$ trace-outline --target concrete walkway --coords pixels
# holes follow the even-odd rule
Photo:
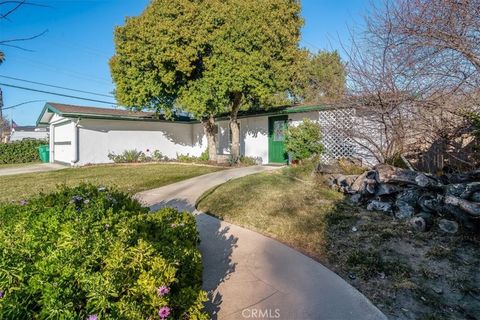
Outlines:
[[[14,175],[19,174],[31,173],[51,171],[63,169],[67,168],[66,166],[54,163],[37,163],[39,164],[34,164],[16,167],[5,168],[3,169],[0,168],[0,176]]]
[[[200,249],[202,253],[204,271],[203,276],[204,288],[209,294],[210,300],[206,307],[213,319],[285,319],[289,320],[328,319],[346,320],[387,319],[368,299],[338,276],[317,262],[294,250],[276,241],[249,230],[224,222],[200,212],[195,211],[195,202],[205,191],[231,179],[277,168],[256,166],[247,168],[233,169],[213,173],[137,194],[137,198],[154,209],[169,206],[195,213],[201,240]]]

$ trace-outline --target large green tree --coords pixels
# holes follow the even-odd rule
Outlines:
[[[120,103],[132,108],[149,108],[164,112],[168,117],[176,107],[192,113],[203,122],[209,143],[210,159],[216,158],[216,128],[214,117],[222,113],[229,113],[232,136],[231,154],[235,157],[239,156],[240,137],[237,119],[238,112],[243,109],[274,106],[283,102],[290,96],[288,91],[295,71],[301,23],[299,1],[295,0],[153,0],[140,16],[127,19],[125,25],[117,28],[115,33],[116,53],[110,62],[113,79],[116,84],[116,96]]]
[[[320,51],[316,54],[308,53],[304,53],[303,66],[303,70],[300,75],[301,80],[298,82],[297,93],[303,102],[308,103],[329,103],[336,102],[342,99],[345,93],[346,83],[346,75],[345,66],[341,59],[340,54],[336,51]]]

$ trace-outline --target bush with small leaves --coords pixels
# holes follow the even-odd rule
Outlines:
[[[285,148],[293,160],[303,160],[318,156],[323,153],[324,147],[321,141],[322,137],[320,125],[306,117],[298,126],[291,126],[286,130],[285,139]]]
[[[39,161],[39,156],[37,148],[41,145],[48,144],[48,141],[44,140],[24,140],[8,143],[0,143],[0,164],[26,163],[30,162]]]
[[[0,205],[0,310],[0,319],[158,319],[160,315],[173,319],[208,319],[202,308],[207,295],[201,289],[202,270],[201,257],[197,245],[199,240],[194,217],[190,214],[167,208],[151,213],[127,194],[90,185],[84,185],[74,188],[61,188],[57,192],[40,196],[17,204]]]

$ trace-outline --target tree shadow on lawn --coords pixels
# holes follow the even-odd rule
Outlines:
[[[173,207],[180,211],[185,211],[192,212],[195,216],[197,227],[200,237],[199,249],[202,255],[203,274],[202,277],[203,282],[202,289],[206,291],[209,299],[205,304],[205,309],[209,314],[211,320],[216,320],[223,301],[221,293],[217,289],[221,283],[227,280],[235,270],[236,263],[232,263],[232,254],[235,247],[236,249],[238,239],[229,233],[229,227],[222,227],[221,221],[204,213],[196,212],[195,206],[185,199],[170,199],[172,200],[163,201],[150,206],[150,211],[155,211],[167,207]]]

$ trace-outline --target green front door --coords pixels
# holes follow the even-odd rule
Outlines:
[[[288,116],[276,116],[269,118],[269,163],[286,163],[288,160],[288,156],[285,150],[284,142],[285,134],[285,130],[287,126]]]

